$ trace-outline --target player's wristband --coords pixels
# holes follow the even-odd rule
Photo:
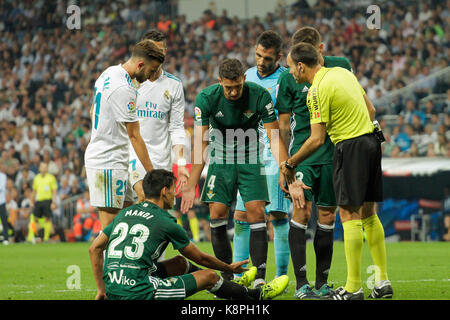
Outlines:
[[[287,169],[291,169],[291,170],[296,168],[296,165],[292,165],[288,163],[290,162],[286,161],[285,162],[285,166]]]
[[[185,158],[180,158],[179,160],[178,158],[177,165],[178,166],[186,166],[187,162]]]

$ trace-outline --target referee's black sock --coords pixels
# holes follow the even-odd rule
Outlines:
[[[296,283],[297,281],[296,289],[300,288],[304,285],[308,283],[306,276],[306,233],[307,225],[303,225],[292,220],[291,220],[290,224],[289,237],[289,243],[291,254],[291,258],[293,265],[294,273],[296,277]]]
[[[265,222],[259,222],[250,224],[250,237],[249,250],[251,261],[253,266],[257,267],[257,274],[255,279],[265,279],[266,269],[267,255],[268,247],[267,228]]]
[[[232,263],[232,251],[231,244],[228,238],[227,231],[227,226],[228,220],[222,219],[213,219],[210,221],[211,229],[211,240],[214,253],[217,258],[222,261],[229,264]],[[233,280],[233,273],[221,273],[225,280]]]
[[[328,280],[328,275],[332,260],[333,251],[334,231],[334,223],[332,226],[324,225],[318,223],[314,239],[314,247],[316,258],[316,275],[315,288],[320,289],[322,285],[326,284]]]

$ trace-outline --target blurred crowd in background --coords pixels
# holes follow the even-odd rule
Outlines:
[[[301,0],[288,7],[283,0],[274,1],[274,9],[264,17],[255,17],[244,20],[229,16],[226,10],[218,11],[213,0],[198,21],[188,23],[185,15],[177,10],[177,1],[126,0],[118,1],[77,1],[82,17],[80,30],[69,30],[66,24],[68,3],[64,1],[1,1],[0,6],[0,135],[1,170],[7,174],[7,205],[9,210],[25,210],[31,193],[32,182],[41,162],[48,163],[48,171],[56,177],[58,182],[58,201],[82,194],[86,189],[86,176],[84,168],[84,152],[89,141],[91,125],[89,114],[95,80],[107,67],[126,61],[132,47],[149,29],[156,28],[168,35],[168,51],[164,69],[181,79],[185,90],[186,107],[185,120],[186,133],[193,133],[193,104],[199,91],[217,81],[219,61],[226,57],[239,58],[247,68],[255,65],[254,46],[257,37],[262,31],[270,29],[277,31],[284,39],[286,55],[292,34],[301,26],[315,26],[323,37],[324,55],[346,56],[351,62],[355,74],[377,109],[377,117],[383,128],[387,140],[383,145],[383,156],[388,157],[450,157],[450,90],[448,84],[448,72],[442,76],[433,76],[449,67],[450,47],[450,0],[422,1],[401,1],[380,1],[382,16],[380,29],[367,29],[366,7],[346,7],[346,1],[319,0],[313,8]],[[396,95],[398,91],[408,87],[413,88]],[[392,98],[387,102],[383,98],[392,94]],[[285,66],[285,55],[280,63]]]

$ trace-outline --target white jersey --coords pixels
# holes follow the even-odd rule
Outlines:
[[[129,139],[125,124],[127,122],[134,122],[138,121],[136,110],[136,104],[137,92],[128,73],[121,65],[108,67],[95,82],[95,89],[93,106],[92,125],[92,132],[90,140],[85,153],[85,165],[87,168],[104,169],[127,169],[129,158]]]
[[[138,90],[138,95],[136,104],[137,108],[137,115],[140,122],[140,133],[146,145],[152,163],[155,168],[171,170],[172,162],[172,145],[185,145],[184,113],[185,109],[185,104],[183,87],[181,81],[177,78],[169,73],[163,71],[160,77],[153,82],[148,80],[142,83]],[[130,161],[139,161],[133,148],[129,148],[130,152]]]

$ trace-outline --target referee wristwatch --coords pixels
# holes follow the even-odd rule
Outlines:
[[[289,164],[288,160],[285,161],[285,166],[286,168],[291,170],[296,168],[298,166]]]

